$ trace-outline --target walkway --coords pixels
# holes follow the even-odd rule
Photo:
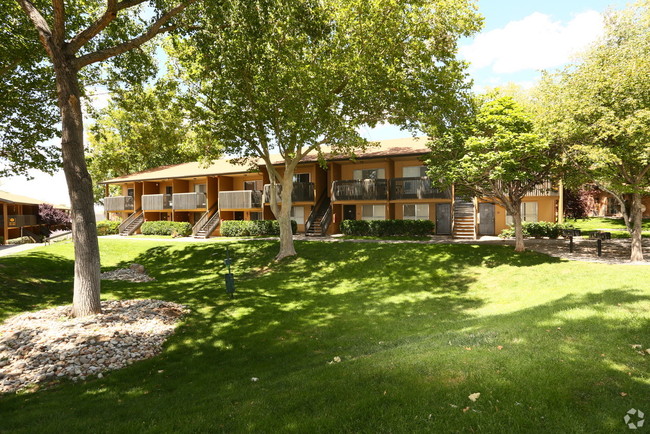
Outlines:
[[[43,246],[46,244],[38,243],[28,243],[30,244],[10,245],[0,245],[0,257],[12,255],[20,252],[29,250],[33,249],[37,247]]]

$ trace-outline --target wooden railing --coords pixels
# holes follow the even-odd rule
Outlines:
[[[536,186],[533,190],[526,194],[526,196],[559,196],[559,192],[557,188],[554,187],[550,181],[546,181]]]
[[[206,211],[194,225],[192,231],[192,232],[193,237],[209,220],[216,208],[218,213],[217,205],[216,207],[216,205],[212,207],[207,211]]]
[[[145,211],[155,211],[171,209],[172,207],[172,194],[151,194],[147,195],[142,195],[142,209]]]
[[[106,211],[125,211],[134,209],[134,198],[131,196],[116,196],[112,197],[104,197],[104,207]]]
[[[451,189],[443,190],[432,187],[431,182],[428,177],[409,177],[405,178],[394,178],[390,180],[390,200],[409,199],[451,199]]]
[[[8,221],[7,226],[10,228],[15,227],[34,226],[38,224],[38,217],[34,215],[8,215]],[[4,219],[0,217],[0,226],[4,226]]]
[[[292,198],[292,202],[296,202],[313,201],[315,196],[314,191],[314,183],[310,182],[293,182]],[[263,199],[264,203],[270,203],[271,195],[271,184],[266,184],[264,187],[264,192]],[[280,184],[276,184],[277,201],[279,204],[281,200],[280,198],[282,187]]]
[[[142,214],[141,211],[137,211],[132,214],[124,220],[122,222],[118,227],[118,232],[121,233],[134,221],[139,218]]]
[[[185,210],[205,208],[207,204],[206,199],[206,193],[192,192],[190,193],[177,193],[173,194],[172,200],[173,210]]]
[[[374,180],[370,179],[362,180],[348,180],[334,181],[332,185],[332,201],[355,200],[388,200],[388,185],[387,180],[383,179]]]
[[[219,208],[227,210],[249,209],[260,208],[262,207],[262,200],[263,192],[258,190],[241,190],[239,191],[229,191],[219,192]]]

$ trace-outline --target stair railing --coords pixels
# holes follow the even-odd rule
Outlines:
[[[126,229],[132,222],[136,220],[139,215],[141,214],[141,210],[137,210],[121,223],[118,227],[118,233],[120,233]]]
[[[305,224],[305,232],[308,232],[310,227],[313,225],[321,207],[327,197],[327,188],[325,188],[320,196],[320,197],[316,204],[313,208]]]
[[[328,207],[320,222],[321,236],[325,235],[326,231],[330,224],[332,219],[332,208],[333,207],[329,206]]]
[[[194,225],[192,229],[192,236],[194,236],[201,230],[202,226],[206,224],[209,220],[213,211],[219,206],[215,203],[209,210],[204,213],[201,217]]]
[[[219,225],[220,221],[220,212],[218,209],[216,212],[210,219],[207,223],[206,234],[206,239],[214,230]]]

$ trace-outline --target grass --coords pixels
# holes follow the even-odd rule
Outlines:
[[[0,432],[403,432],[628,432],[622,418],[631,407],[650,412],[650,355],[639,354],[632,344],[650,348],[650,283],[648,267],[569,262],[530,252],[518,254],[503,246],[297,242],[299,257],[273,264],[277,241],[254,241],[229,243],[238,292],[234,301],[225,297],[222,273],[225,245],[218,243],[175,243],[101,239],[103,270],[139,262],[158,280],[149,283],[103,282],[103,298],[160,298],[187,304],[193,310],[159,356],[85,383],[64,383],[44,391],[0,396]],[[62,243],[0,259],[0,317],[67,302],[71,299],[72,244]],[[469,394],[482,393],[476,402],[469,401]]]
[[[630,234],[627,231],[623,218],[618,218],[591,217],[586,219],[566,219],[566,223],[573,225],[577,229],[581,229],[583,236],[588,236],[595,232],[600,230],[605,231],[611,231],[612,235],[612,238],[630,238]],[[644,219],[642,226],[642,237],[650,237],[650,219]]]
[[[406,241],[428,241],[432,239],[430,236],[377,236],[362,236],[348,235],[339,236],[338,239],[349,240],[397,240]]]

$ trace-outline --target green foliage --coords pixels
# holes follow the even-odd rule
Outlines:
[[[524,237],[545,238],[556,239],[563,234],[562,230],[574,229],[574,226],[566,223],[562,224],[540,221],[542,222],[524,222],[522,225],[523,233]],[[499,237],[504,238],[511,238],[515,236],[514,228],[508,227],[502,231]]]
[[[103,220],[97,222],[97,232],[98,236],[118,234],[118,229],[121,221]]]
[[[427,236],[433,234],[435,229],[435,223],[429,220],[342,220],[340,227],[341,232],[345,235],[372,236]]]
[[[192,225],[187,222],[159,221],[147,221],[142,224],[141,229],[141,233],[144,235],[177,235],[182,237],[186,237],[192,234]]]
[[[95,114],[96,121],[90,128],[87,161],[89,171],[96,182],[160,166],[178,164],[198,160],[199,156],[187,117],[187,113],[179,99],[179,84],[169,80],[160,80],[154,87],[137,85],[129,89],[116,89],[107,107]],[[100,201],[105,194],[103,186],[95,186],[95,200]]]
[[[251,221],[237,220],[225,220],[221,222],[220,230],[222,236],[229,237],[256,236],[274,235],[275,236],[280,235],[280,231],[279,222],[276,220],[255,220]],[[297,233],[297,222],[291,219],[292,234]]]

